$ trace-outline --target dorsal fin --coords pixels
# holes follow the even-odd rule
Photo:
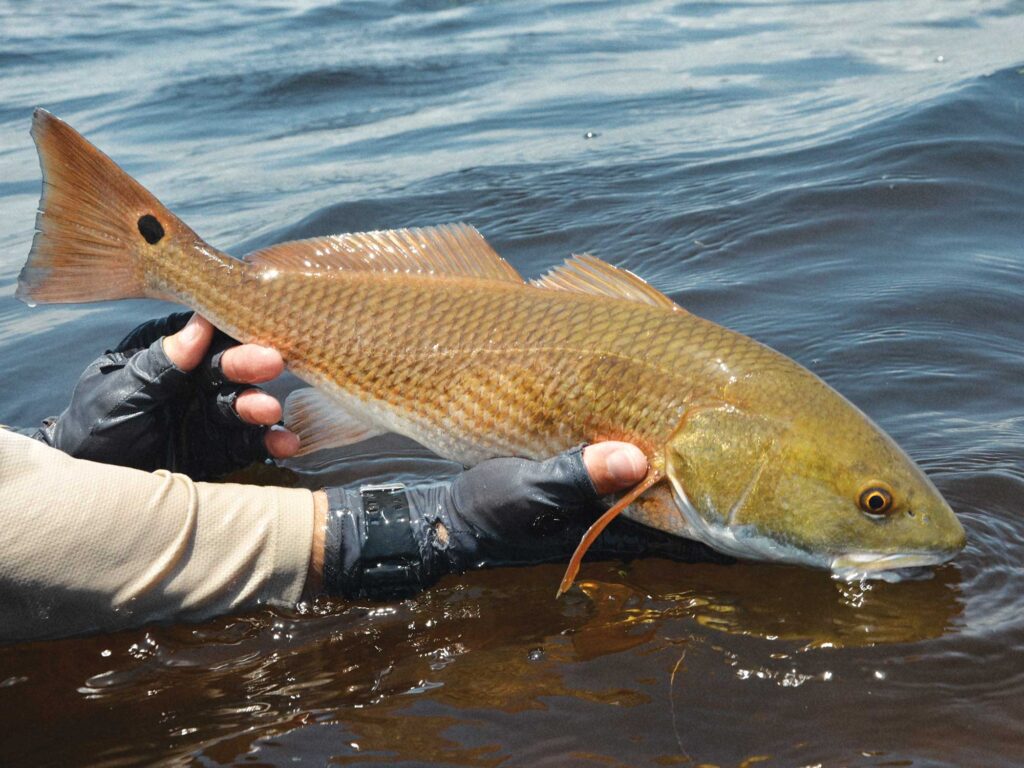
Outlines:
[[[469,277],[523,283],[522,277],[496,253],[476,229],[466,224],[457,223],[435,227],[389,230],[334,235],[282,243],[248,254],[244,261],[290,271],[326,272],[344,270]]]
[[[556,290],[563,290],[602,295],[645,303],[678,312],[686,312],[683,308],[633,273],[609,264],[590,254],[575,255],[539,278],[532,280],[531,284],[538,287]]]

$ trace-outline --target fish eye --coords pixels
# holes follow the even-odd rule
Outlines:
[[[138,219],[138,228],[140,233],[147,243],[151,244],[155,244],[162,239],[165,233],[164,229],[159,220],[150,214],[145,214]]]
[[[885,515],[892,511],[893,503],[893,498],[892,493],[888,488],[878,484],[872,484],[867,487],[860,493],[858,501],[861,510],[867,514],[874,516],[880,516]]]

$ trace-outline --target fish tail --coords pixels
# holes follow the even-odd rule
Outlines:
[[[150,266],[170,240],[190,230],[143,187],[70,126],[43,109],[35,109],[31,133],[38,150],[43,180],[42,193],[36,220],[36,230],[28,260],[20,273],[16,296],[27,303],[72,303],[143,297],[163,298],[162,292],[149,278]]]

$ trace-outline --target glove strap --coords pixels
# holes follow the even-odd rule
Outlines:
[[[372,597],[402,594],[417,590],[421,584],[420,573],[422,560],[419,547],[413,534],[409,503],[402,483],[385,485],[367,485],[360,488],[363,510],[363,528],[364,536],[360,562],[362,574],[360,593]]]
[[[358,500],[355,493],[338,487],[326,488],[329,506],[325,536],[324,589],[330,595],[347,597],[394,598],[414,593],[422,587],[424,566],[421,552],[415,536],[409,502],[402,484],[368,485],[360,487]]]

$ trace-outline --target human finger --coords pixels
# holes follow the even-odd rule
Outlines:
[[[283,427],[279,426],[273,426],[266,433],[264,440],[268,453],[275,458],[287,458],[295,455],[299,449],[300,443],[299,439],[295,434]]]
[[[118,344],[114,349],[115,352],[126,352],[150,347],[156,340],[176,333],[184,328],[193,315],[191,311],[173,313],[167,316],[146,321],[132,329]]]
[[[177,368],[184,371],[190,371],[196,368],[202,360],[212,340],[214,331],[213,326],[196,312],[184,327],[177,333],[164,337],[162,344],[164,353]]]
[[[284,371],[284,360],[276,349],[254,344],[244,344],[228,348],[220,356],[219,362],[220,370],[224,378],[235,383],[261,383],[274,379]]]
[[[248,424],[269,426],[280,422],[282,415],[282,405],[276,398],[257,388],[252,388],[239,393],[234,402],[234,409],[238,417]]]
[[[604,495],[633,487],[647,476],[648,462],[644,453],[637,447],[629,443],[614,441],[608,441],[585,446],[582,457],[584,464],[599,495]]]

